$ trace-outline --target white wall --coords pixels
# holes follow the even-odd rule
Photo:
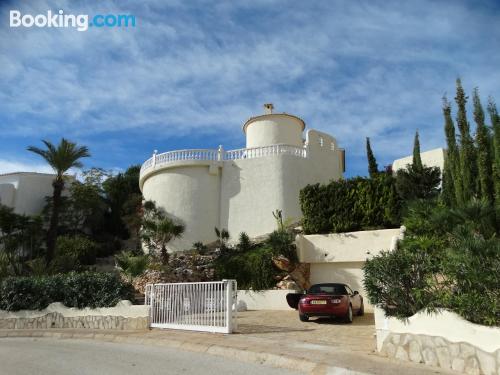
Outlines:
[[[265,146],[279,144],[285,144],[289,145],[302,146],[302,132],[305,125],[302,120],[294,116],[282,114],[269,114],[252,118],[245,124],[243,129],[246,135],[246,147],[248,148]]]
[[[186,162],[175,165],[168,168],[164,168],[148,177],[143,186],[143,194],[145,198],[156,202],[157,206],[163,208],[171,217],[180,221],[186,226],[185,231],[181,238],[170,242],[168,247],[174,250],[185,250],[191,248],[193,243],[199,241],[207,243],[215,240],[214,227],[219,227],[220,207],[220,174],[217,162]]]
[[[271,213],[277,209],[283,210],[283,217],[298,220],[302,217],[299,200],[299,191],[308,184],[317,183],[325,183],[342,176],[340,152],[333,137],[313,130],[308,130],[306,140],[306,157],[283,154],[244,159],[220,161],[205,161],[201,160],[179,161],[161,165],[148,169],[141,177],[142,191],[145,198],[154,201],[171,215],[183,221],[186,226],[186,231],[181,240],[174,241],[168,246],[173,250],[183,250],[189,248],[194,242],[201,241],[207,243],[215,241],[214,227],[227,229],[233,241],[244,231],[251,237],[264,235],[276,229],[276,221]],[[251,123],[248,130],[256,124]]]
[[[267,290],[263,291],[243,290],[238,290],[238,299],[237,306],[239,311],[252,310],[291,310],[286,300],[286,295],[289,293],[298,293],[294,290]]]
[[[442,172],[444,168],[445,149],[439,148],[420,153],[422,161],[425,166],[430,167],[439,167]],[[392,168],[393,172],[396,172],[398,170],[406,168],[408,164],[412,164],[413,156],[408,156],[403,158],[398,159],[393,161]]]
[[[455,313],[445,310],[440,310],[440,314],[434,314],[430,315],[422,311],[409,318],[406,323],[394,318],[385,318],[383,310],[376,308],[375,313],[375,322],[377,334],[377,347],[379,351],[382,347],[382,344],[389,333],[409,333],[418,335],[439,336],[444,338],[451,342],[463,342],[468,343],[480,349],[490,353],[500,349],[500,327],[489,327],[476,324],[467,321]]]
[[[394,237],[399,237],[404,229],[399,228],[395,229],[389,229],[325,234],[297,236],[296,240],[298,249],[299,261],[308,263],[353,262],[359,261],[364,262],[365,260],[378,254],[383,250],[389,250]]]
[[[50,174],[23,172],[15,173],[0,175],[0,200],[10,207],[14,207],[14,212],[27,215],[40,214],[46,203],[45,197],[52,195],[53,189],[52,182],[56,175]]]

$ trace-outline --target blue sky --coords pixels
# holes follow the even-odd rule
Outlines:
[[[155,148],[162,151],[189,148],[214,148],[221,144],[227,149],[244,147],[241,125],[251,116],[262,113],[262,103],[273,102],[277,111],[295,114],[303,118],[308,127],[331,133],[347,151],[347,176],[366,175],[365,137],[370,136],[379,165],[390,164],[393,159],[411,154],[414,131],[419,129],[423,151],[444,145],[441,98],[445,92],[453,99],[455,77],[460,76],[468,93],[477,85],[485,102],[488,94],[500,101],[500,4],[499,0],[483,1],[283,1],[275,0],[231,1],[120,1],[1,1],[0,9],[0,173],[21,170],[48,171],[36,155],[26,152],[27,145],[40,145],[40,139],[58,140],[63,136],[88,146],[93,154],[84,165],[119,170],[147,159]],[[11,8],[32,15],[62,9],[68,14],[127,13],[136,15],[137,27],[125,29],[92,28],[85,32],[60,28],[9,28],[8,17]]]

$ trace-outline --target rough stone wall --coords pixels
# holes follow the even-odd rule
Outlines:
[[[500,349],[492,353],[488,353],[469,344],[465,343],[453,343],[439,336],[433,336],[409,334],[400,334],[390,333],[384,341],[382,347],[381,354],[390,357],[405,361],[409,361],[453,370],[459,373],[472,374],[500,375]]]
[[[121,330],[144,330],[149,328],[148,317],[134,317],[112,316],[94,316],[90,315],[86,316],[64,317],[61,313],[55,312],[51,312],[39,317],[28,317],[6,318],[0,319],[0,329],[46,329],[55,328],[59,329],[63,328],[84,329],[98,329]]]

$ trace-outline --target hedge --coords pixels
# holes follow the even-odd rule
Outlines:
[[[94,308],[115,306],[120,300],[132,298],[132,288],[120,279],[117,274],[109,273],[90,272],[78,273],[72,272],[65,274],[60,274],[48,276],[12,277],[5,278],[0,283],[0,309],[9,311],[28,310],[41,310],[45,308],[51,303],[60,302],[69,307],[83,308],[87,307]]]
[[[333,181],[325,185],[316,184],[307,186],[300,191],[300,202],[303,215],[303,230],[308,234],[339,232],[385,228],[391,228],[399,226],[401,210],[401,201],[396,190],[395,180],[390,174],[381,174],[372,178],[358,177],[346,180]]]

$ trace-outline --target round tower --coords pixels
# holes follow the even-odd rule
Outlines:
[[[246,148],[260,147],[278,144],[284,144],[298,146],[302,146],[303,142],[302,133],[305,127],[304,121],[298,117],[284,113],[273,113],[273,104],[264,104],[265,114],[251,118],[243,125],[243,131],[246,136]]]

